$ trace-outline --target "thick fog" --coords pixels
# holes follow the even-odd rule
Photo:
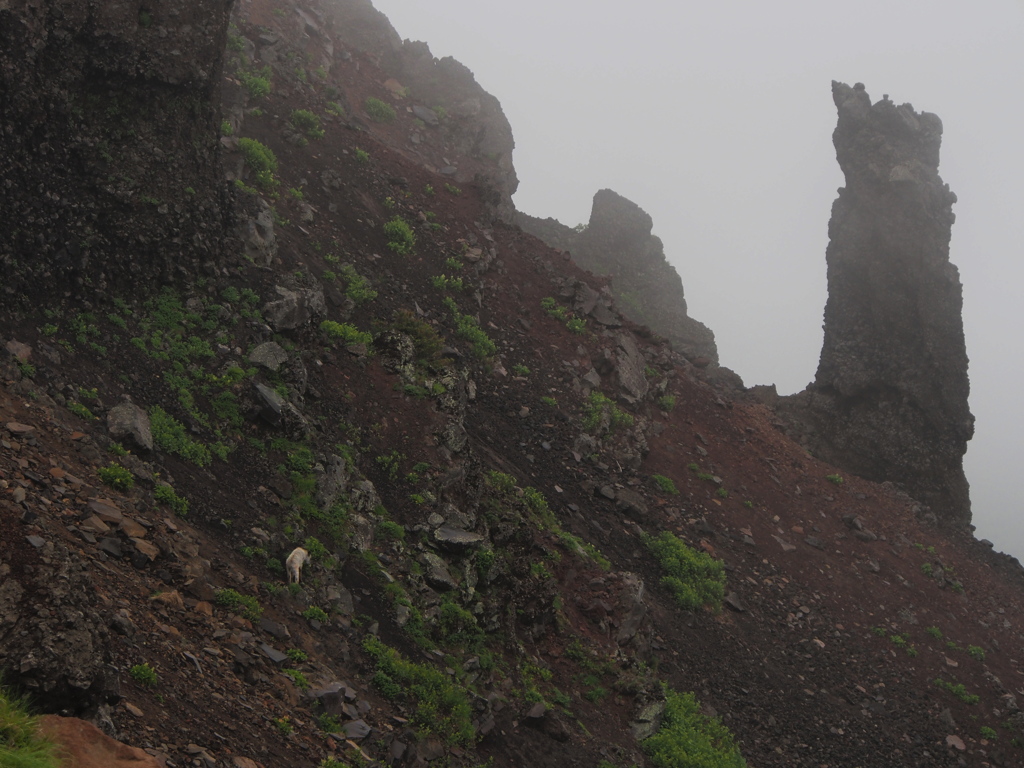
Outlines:
[[[830,207],[843,181],[830,140],[836,117],[830,81],[863,82],[874,102],[887,93],[893,101],[938,114],[945,123],[940,174],[959,197],[950,254],[964,284],[964,315],[976,433],[965,459],[978,535],[1024,560],[1024,531],[1018,461],[1024,458],[1024,398],[1016,386],[1024,380],[1021,244],[1024,239],[1024,4],[1002,0],[979,4],[867,0],[839,12],[832,3],[700,3],[521,0],[514,4],[469,0],[374,0],[404,38],[426,40],[435,56],[452,55],[473,70],[482,86],[499,98],[516,137],[514,161],[522,184],[514,200],[521,211],[572,225],[587,221],[593,192],[606,186],[633,200],[653,216],[655,229],[684,282],[690,314],[714,330],[722,363],[738,372],[747,384],[776,383],[781,394],[801,390],[814,376],[821,343],[821,325],[826,293],[824,256]]]

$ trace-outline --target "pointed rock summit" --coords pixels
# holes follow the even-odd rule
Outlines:
[[[839,119],[832,138],[846,182],[832,208],[827,255],[828,298],[824,315],[824,343],[815,379],[803,393],[784,399],[780,408],[799,424],[800,439],[816,456],[871,480],[897,482],[945,522],[966,525],[971,519],[969,493],[961,461],[975,424],[968,407],[968,365],[961,314],[962,291],[957,268],[948,260],[955,196],[938,175],[942,123],[935,114],[915,112],[910,104],[895,105],[887,96],[873,105],[863,86],[832,82],[832,92]]]
[[[653,220],[646,212],[633,202],[608,188],[595,193],[588,226],[575,229],[565,226],[553,219],[540,219],[518,212],[516,221],[523,229],[554,247],[569,251],[577,265],[595,274],[612,276],[611,288],[619,309],[632,321],[645,325],[668,339],[678,351],[693,360],[702,358],[717,363],[718,357],[713,332],[703,324],[688,316],[682,281],[676,269],[667,261],[661,239],[652,234]]]

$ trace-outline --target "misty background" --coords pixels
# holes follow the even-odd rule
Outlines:
[[[1023,494],[1016,482],[1024,447],[1024,399],[1017,386],[1024,378],[1021,242],[1024,234],[1024,5],[1021,0],[972,3],[869,0],[840,9],[818,2],[680,4],[663,1],[521,0],[513,5],[481,0],[373,0],[404,38],[427,41],[435,57],[453,56],[472,70],[481,85],[500,100],[516,139],[514,162],[521,184],[514,200],[520,211],[572,225],[588,221],[594,192],[610,187],[650,213],[669,260],[682,276],[690,315],[714,330],[722,364],[738,372],[747,385],[775,383],[781,395],[801,390],[814,377],[822,341],[827,235],[831,205],[843,180],[830,139],[836,120],[830,81],[863,82],[874,102],[884,97],[939,115],[944,125],[940,174],[958,196],[950,253],[964,287],[964,321],[976,432],[965,459],[977,534],[1024,561],[1024,527],[1019,520]]]

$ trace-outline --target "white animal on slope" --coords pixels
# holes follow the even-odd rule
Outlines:
[[[297,547],[291,552],[286,561],[286,567],[289,583],[299,584],[302,569],[305,563],[310,561],[309,553],[303,547]]]

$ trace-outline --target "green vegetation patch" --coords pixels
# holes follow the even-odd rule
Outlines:
[[[158,683],[158,677],[156,671],[147,663],[136,665],[129,670],[129,674],[135,681],[141,685],[149,687],[155,687]]]
[[[228,588],[217,591],[215,600],[217,604],[241,615],[245,618],[254,621],[258,620],[262,615],[263,610],[256,598],[251,596],[243,595],[233,589]]]
[[[715,718],[709,718],[702,714],[700,705],[691,693],[678,693],[666,687],[666,706],[661,725],[657,733],[642,742],[642,748],[656,768],[746,768],[746,764],[730,731]]]
[[[97,473],[104,484],[116,490],[125,491],[129,490],[135,486],[135,478],[129,470],[115,463],[112,463],[106,467],[100,467],[97,471]]]
[[[298,109],[291,112],[291,124],[309,138],[320,139],[325,136],[325,132],[322,126],[320,118],[314,113],[308,110],[302,109]]]
[[[479,358],[487,358],[496,354],[497,348],[486,332],[481,328],[478,321],[473,316],[461,314],[455,301],[450,297],[446,297],[444,304],[450,311],[456,326],[456,335],[470,343],[473,355]]]
[[[393,122],[396,118],[396,112],[391,106],[381,100],[374,97],[368,97],[364,103],[365,109],[370,118],[376,122],[388,123]]]
[[[160,484],[155,487],[153,492],[154,498],[158,502],[166,504],[178,515],[183,517],[187,515],[189,508],[189,501],[183,497],[178,495],[170,485]]]
[[[620,409],[611,399],[599,392],[595,391],[591,393],[584,406],[583,427],[585,431],[590,432],[597,430],[607,421],[608,432],[613,432],[620,427],[631,427],[634,422],[633,416]]]
[[[980,701],[980,697],[975,694],[969,694],[962,683],[952,683],[940,678],[936,678],[932,683],[937,687],[948,692],[956,698],[967,704],[976,704]]]
[[[326,320],[321,323],[320,329],[327,337],[333,341],[338,341],[345,345],[356,344],[363,344],[368,347],[372,344],[373,338],[370,333],[359,331],[355,326],[345,323],[340,323],[330,320]]]
[[[174,454],[201,467],[208,466],[212,461],[211,451],[203,444],[190,438],[183,424],[158,406],[153,406],[149,411],[152,435],[155,443],[161,449]]]
[[[239,146],[243,154],[246,164],[251,170],[258,185],[265,190],[273,190],[279,183],[275,177],[278,167],[278,160],[271,149],[257,140],[243,137],[239,139]]]
[[[411,253],[416,244],[416,240],[413,232],[409,224],[397,216],[384,224],[384,231],[388,241],[388,246],[391,250],[400,255],[406,255]]]
[[[423,731],[436,733],[449,745],[468,745],[475,740],[475,731],[472,725],[472,710],[465,690],[455,685],[444,672],[430,665],[412,662],[374,636],[368,635],[363,641],[363,650],[375,661],[376,671],[372,679],[374,685],[383,695],[393,700],[410,702],[414,708],[412,722]]]
[[[644,536],[644,543],[656,558],[665,573],[660,583],[670,591],[678,603],[688,610],[697,610],[706,605],[716,611],[720,609],[725,587],[725,574],[723,564],[704,552],[694,550],[670,532],[664,532],[657,537]]]
[[[57,745],[40,733],[37,718],[29,713],[27,701],[14,695],[9,689],[0,688],[0,765],[4,768],[60,768],[63,762],[57,756]]]
[[[653,475],[652,478],[662,492],[671,495],[679,495],[679,492],[673,481],[668,477],[661,475]]]

